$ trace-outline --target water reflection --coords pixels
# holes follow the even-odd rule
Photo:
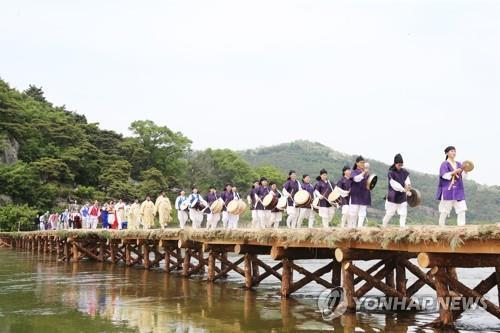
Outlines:
[[[276,332],[304,330],[313,331],[358,332],[433,332],[419,327],[434,319],[436,313],[367,313],[347,314],[332,321],[324,321],[317,309],[314,297],[301,297],[282,300],[278,295],[279,284],[266,284],[254,291],[248,291],[241,288],[242,282],[231,278],[226,282],[210,284],[200,279],[187,279],[166,274],[160,271],[150,271],[116,265],[97,263],[66,264],[58,262],[50,255],[38,256],[25,253],[0,252],[0,283],[2,300],[6,296],[13,298],[25,292],[23,304],[11,304],[0,300],[0,317],[8,313],[15,322],[15,311],[28,311],[35,318],[43,317],[47,322],[55,314],[55,323],[69,314],[59,309],[76,309],[82,316],[77,322],[81,331],[87,331],[89,320],[102,320],[112,323],[104,332],[123,331],[123,327],[139,332],[194,332],[205,331],[228,332],[251,331]],[[477,331],[497,330],[495,319],[485,314],[483,322],[487,327],[477,327]],[[3,327],[0,323],[0,333]]]

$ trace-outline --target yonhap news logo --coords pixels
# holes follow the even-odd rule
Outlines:
[[[460,296],[438,297],[428,295],[424,295],[412,297],[395,297],[380,295],[374,295],[357,298],[353,296],[352,300],[357,311],[376,312],[399,311],[419,311],[434,312],[439,310],[439,308],[449,309],[453,311],[458,311],[466,309],[469,311],[479,308],[486,309],[487,304],[485,298],[479,297],[466,297]],[[317,304],[319,310],[324,320],[332,320],[344,314],[347,310],[347,303],[345,290],[341,287],[329,289],[325,289],[318,295]]]

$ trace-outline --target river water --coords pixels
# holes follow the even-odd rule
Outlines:
[[[435,310],[392,313],[377,311],[362,311],[330,320],[324,320],[317,307],[317,296],[324,288],[316,284],[310,284],[285,301],[279,297],[280,284],[274,277],[266,279],[253,291],[244,290],[242,277],[231,273],[226,280],[210,284],[203,281],[203,276],[187,279],[175,274],[166,274],[161,271],[92,262],[83,262],[75,264],[58,262],[54,255],[39,255],[0,248],[0,333],[15,332],[63,333],[76,332],[292,332],[300,331],[365,332],[438,332],[421,326],[438,317]],[[457,324],[458,332],[500,332],[500,321],[480,308],[465,313]],[[461,281],[470,286],[487,277],[491,270],[486,269],[458,270]],[[313,270],[323,265],[325,261],[296,261],[307,269]],[[486,296],[496,304],[497,295],[495,289]],[[429,289],[423,288],[420,295],[432,295]],[[297,273],[294,279],[301,278]],[[415,280],[409,276],[410,282]]]

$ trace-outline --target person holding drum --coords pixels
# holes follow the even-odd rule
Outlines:
[[[351,186],[349,210],[349,227],[356,227],[356,218],[357,220],[357,227],[362,227],[366,218],[367,212],[367,207],[371,205],[371,192],[367,184],[369,176],[369,172],[366,167],[364,158],[362,156],[358,156],[351,172],[351,178],[352,182]]]
[[[204,217],[203,212],[204,208],[206,208],[207,204],[200,194],[198,193],[198,189],[195,185],[192,187],[192,191],[188,198],[189,206],[189,216],[192,222],[192,227],[196,229],[201,227],[202,222]]]
[[[288,199],[287,207],[286,211],[288,216],[286,222],[288,228],[297,228],[298,214],[299,214],[298,210],[295,206],[295,202],[293,196],[301,189],[301,185],[297,180],[296,172],[294,170],[290,170],[288,174],[288,178],[283,187],[283,195],[287,197]]]
[[[317,182],[315,186],[315,194],[319,199],[319,205],[318,211],[320,216],[322,220],[322,224],[324,228],[328,228],[331,221],[335,214],[335,207],[328,201],[328,197],[333,191],[335,186],[328,178],[328,172],[324,169],[320,169],[320,175],[316,178]]]
[[[210,208],[206,208],[207,213],[207,220],[206,229],[216,229],[217,225],[221,218],[221,216],[220,212],[215,212],[210,209]],[[211,186],[209,189],[209,193],[207,194],[205,199],[209,207],[215,202],[219,200],[219,196],[217,194],[215,186]]]
[[[281,210],[276,207],[274,207],[271,211],[271,226],[274,226],[274,228],[279,228],[279,225],[282,219],[282,210]],[[277,186],[276,182],[272,181],[270,184],[271,191],[274,195],[278,200],[281,196],[281,194],[277,188]]]
[[[256,209],[257,204],[256,197],[256,193],[260,185],[259,184],[259,180],[255,180],[253,183],[252,187],[247,197],[247,200],[250,207],[252,218],[251,224],[252,228],[259,228],[260,222],[257,210]]]
[[[175,207],[177,211],[177,215],[181,229],[184,229],[186,223],[188,219],[188,214],[186,210],[182,208],[183,204],[187,199],[185,195],[185,191],[181,190],[175,201]]]
[[[238,214],[232,214],[227,212],[228,221],[227,225],[227,229],[232,230],[236,229],[238,228],[239,216]],[[232,185],[231,190],[232,200],[241,200],[241,198],[238,192],[237,191],[237,187]]]
[[[264,197],[270,193],[270,189],[268,186],[268,182],[267,178],[263,177],[259,181],[259,186],[255,192],[255,196],[256,204],[255,209],[257,210],[257,214],[259,219],[259,228],[265,229],[271,225],[271,211],[264,207],[263,202]]]
[[[397,154],[394,158],[394,162],[389,169],[388,176],[388,192],[385,205],[386,213],[383,219],[383,227],[387,227],[388,223],[395,214],[397,212],[400,218],[400,227],[405,227],[408,203],[407,202],[407,195],[412,195],[409,191],[411,188],[411,184],[408,171],[403,168],[403,158],[401,154]]]
[[[342,190],[350,192],[352,180],[351,179],[351,170],[349,166],[344,166],[342,170],[342,175],[341,179],[337,182],[337,186],[341,188]],[[342,216],[341,219],[340,227],[345,227],[348,220],[349,212],[349,207],[350,195],[345,197],[341,197],[340,203]]]
[[[456,154],[456,148],[452,146],[449,146],[445,148],[446,160],[441,164],[439,174],[439,183],[436,195],[436,200],[440,200],[439,207],[440,216],[439,217],[439,226],[445,226],[447,218],[451,212],[453,207],[457,215],[457,225],[462,226],[466,224],[466,215],[467,207],[465,199],[465,194],[463,180],[467,174],[464,170],[465,165],[455,160]]]
[[[309,195],[309,200],[306,200],[307,204],[299,208],[299,217],[296,225],[300,228],[304,219],[308,219],[308,227],[313,229],[314,225],[315,215],[314,211],[311,206],[312,202],[312,198],[314,197],[314,188],[311,183],[311,177],[305,173],[302,177],[302,190],[307,191]]]
[[[227,210],[227,205],[230,201],[234,199],[234,197],[231,184],[226,184],[224,192],[221,195],[221,199],[223,200],[224,204],[222,215],[222,219],[223,227],[224,229],[228,228],[229,216]]]

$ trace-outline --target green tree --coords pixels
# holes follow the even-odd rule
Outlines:
[[[51,182],[51,181],[63,183],[67,183],[72,181],[74,177],[69,168],[67,164],[60,159],[50,158],[45,157],[30,164],[38,173],[40,177],[43,182]]]
[[[44,96],[44,93],[42,87],[38,87],[30,84],[28,88],[23,93],[28,96],[32,98],[36,101],[41,102],[47,102]]]
[[[149,120],[144,120],[140,121],[134,121],[129,128],[134,134],[132,140],[139,144],[135,147],[139,147],[145,151],[140,152],[142,165],[143,170],[154,167],[161,171],[166,176],[169,178],[169,182],[178,183],[180,180],[184,171],[182,168],[183,164],[182,160],[191,145],[191,141],[180,132],[175,132],[164,126],[159,126]],[[132,144],[130,147],[134,148]]]
[[[154,198],[162,191],[167,191],[167,181],[163,175],[158,169],[154,168],[149,169],[144,171],[141,175],[141,182],[139,185],[139,191],[138,191],[140,199],[144,199],[148,195]]]
[[[5,231],[15,231],[19,230],[24,231],[34,230],[35,228],[34,219],[37,214],[37,210],[32,208],[25,204],[21,205],[10,205],[12,204],[0,207],[0,230]]]

